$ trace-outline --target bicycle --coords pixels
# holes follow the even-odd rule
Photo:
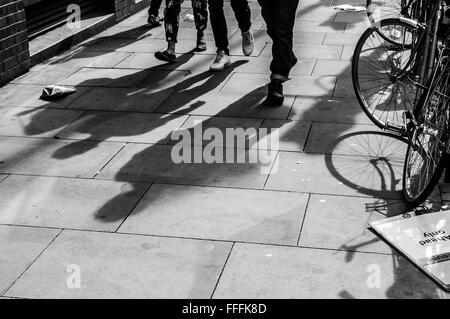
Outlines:
[[[448,132],[448,91],[449,69],[447,44],[448,32],[443,32],[444,11],[448,16],[449,11],[446,1],[441,0],[425,1],[425,2],[410,0],[409,2],[401,1],[402,8],[415,8],[411,12],[417,19],[401,18],[393,18],[382,20],[365,31],[358,42],[352,60],[352,77],[356,96],[364,111],[375,124],[382,129],[396,133],[406,139],[409,145],[406,155],[403,176],[403,193],[406,201],[415,204],[420,204],[427,198],[438,181],[448,159],[447,153],[449,136]]]

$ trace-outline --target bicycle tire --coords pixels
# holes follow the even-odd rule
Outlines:
[[[416,93],[413,81],[408,78],[391,82],[393,78],[392,74],[400,72],[402,67],[405,67],[409,56],[400,56],[400,65],[396,67],[393,62],[397,57],[390,58],[389,45],[394,49],[392,51],[394,55],[396,46],[399,54],[409,51],[410,54],[413,50],[417,29],[401,20],[396,18],[392,19],[382,20],[377,28],[369,28],[362,34],[356,46],[352,60],[352,74],[353,86],[356,97],[361,107],[365,113],[373,123],[382,129],[385,129],[388,123],[401,127],[403,124],[403,112],[412,110],[414,103]],[[394,30],[398,30],[399,27],[405,33],[410,33],[411,43],[405,43],[401,48],[399,40],[394,39],[387,41],[388,35],[381,36],[385,31]],[[383,44],[386,49],[384,53],[388,58],[381,58],[382,54],[377,53],[383,48]],[[392,94],[383,99],[383,95],[391,90]],[[375,37],[380,43],[379,47],[375,46]],[[371,52],[368,48],[372,42],[374,46]],[[400,104],[396,102],[400,99],[402,100]],[[401,95],[397,96],[393,100],[393,95]],[[393,101],[393,106],[388,104]],[[379,54],[379,58],[374,54]],[[375,90],[379,88],[378,92]]]
[[[424,105],[421,109],[421,114],[420,125],[425,123],[432,128],[422,128],[414,134],[413,141],[409,143],[405,159],[403,175],[403,196],[406,201],[414,205],[420,205],[428,198],[438,183],[450,157],[446,149],[450,135],[449,134],[449,107],[450,99],[447,97],[450,92],[448,85],[450,77],[450,72],[445,66],[436,79],[434,78],[430,79],[429,87],[432,87],[429,92],[425,92],[422,96],[419,105]],[[429,131],[436,131],[436,137],[427,139],[427,136],[432,136]],[[414,164],[419,160],[423,158],[423,162],[417,167],[413,168]],[[439,99],[444,97],[444,101]]]

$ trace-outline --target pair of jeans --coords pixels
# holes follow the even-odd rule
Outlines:
[[[177,37],[179,28],[180,18],[181,5],[184,0],[166,0],[166,7],[164,11],[164,20],[165,28],[166,40],[169,41],[177,42]],[[197,31],[203,31],[207,28],[208,16],[207,4],[207,0],[191,0],[193,9],[194,19]]]
[[[293,51],[293,31],[296,15],[296,11],[299,4],[299,0],[258,0],[258,1],[262,8],[261,12],[267,26],[267,32],[273,42],[272,51],[273,59],[270,68],[272,75],[272,79],[276,78],[284,81],[288,80],[290,71],[296,58]]]
[[[163,0],[151,0],[150,5],[150,7],[148,12],[149,16],[153,16],[158,17],[159,13],[159,10],[161,6]]]
[[[226,54],[229,54],[229,49],[228,32],[226,20],[224,12],[224,0],[208,0],[209,9],[210,17],[210,21],[214,36],[215,42],[217,48],[217,52],[221,51],[225,51]],[[230,3],[235,15],[239,28],[242,32],[246,32],[250,30],[251,24],[251,11],[247,0],[230,0]]]

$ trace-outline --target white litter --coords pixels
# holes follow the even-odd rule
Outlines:
[[[188,21],[192,22],[196,19],[194,19],[194,15],[190,14],[186,14],[185,18],[183,19],[186,21]]]
[[[338,10],[352,12],[357,12],[366,11],[366,8],[363,6],[356,6],[345,4],[344,5],[340,5],[333,8],[336,10]]]
[[[48,100],[61,98],[74,93],[76,92],[76,89],[62,86],[54,85],[50,85],[48,86],[47,86],[43,89],[42,94],[40,98],[43,100]]]

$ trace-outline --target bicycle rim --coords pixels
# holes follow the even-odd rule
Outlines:
[[[417,40],[416,29],[398,19],[389,19],[381,21],[379,28],[370,28],[363,33],[356,47],[352,61],[352,74],[353,84],[356,96],[362,108],[371,121],[383,130],[388,123],[393,126],[403,126],[403,112],[412,110],[415,103],[416,93],[415,83],[410,79],[409,70],[403,70],[407,66],[411,67],[415,63],[410,63],[412,50]],[[406,75],[398,79],[394,77],[402,73]]]
[[[449,157],[446,151],[447,144],[449,137],[448,125],[449,125],[449,90],[448,86],[450,73],[444,67],[444,71],[438,75],[435,84],[428,94],[423,94],[422,101],[420,101],[423,106],[419,121],[409,145],[405,160],[403,179],[403,192],[405,200],[416,205],[423,203],[433,191],[441,176]]]

